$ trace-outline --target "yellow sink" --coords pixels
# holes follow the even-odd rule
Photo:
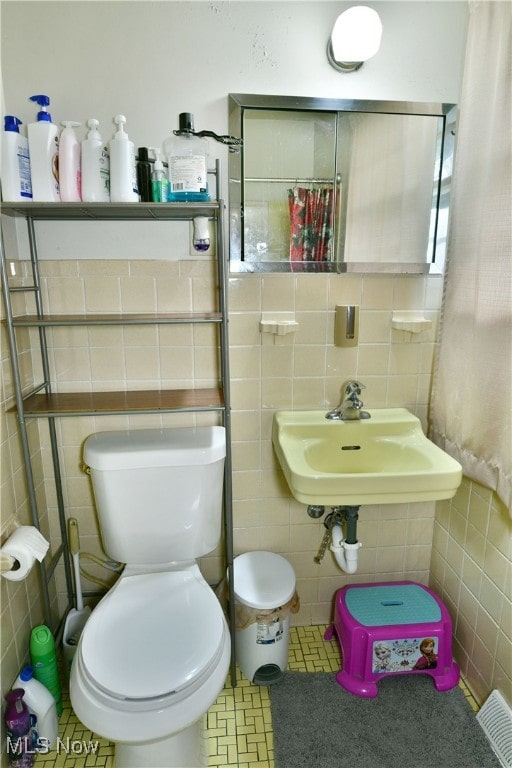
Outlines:
[[[325,411],[279,411],[275,413],[272,438],[275,451],[293,496],[301,503],[320,505],[349,505],[399,503],[438,500],[452,498],[461,482],[462,472],[460,464],[429,440],[423,432],[419,419],[405,408],[370,409],[370,418],[356,421],[334,421],[325,419]]]

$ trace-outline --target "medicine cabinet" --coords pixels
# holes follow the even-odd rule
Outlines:
[[[456,108],[451,104],[347,100],[236,94],[229,94],[229,132],[244,139],[242,149],[229,157],[230,272],[338,272],[441,273],[444,266],[454,145]]]

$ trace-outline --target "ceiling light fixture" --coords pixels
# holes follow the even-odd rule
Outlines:
[[[327,57],[331,65],[338,71],[346,73],[358,70],[364,62],[375,55],[379,50],[382,32],[382,26],[378,12],[366,6],[355,6],[340,14],[336,20],[327,47]]]

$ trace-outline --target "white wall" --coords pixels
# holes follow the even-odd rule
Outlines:
[[[159,146],[177,125],[179,112],[190,111],[195,115],[196,128],[227,133],[227,93],[232,92],[260,93],[347,98],[458,102],[460,90],[468,12],[466,2],[368,2],[380,12],[384,30],[381,51],[358,72],[344,76],[329,66],[325,52],[327,40],[336,16],[354,3],[321,1],[247,2],[240,1],[136,2],[87,2],[68,0],[57,2],[20,2],[5,0],[1,3],[3,87],[6,113],[18,115],[24,123],[35,120],[36,108],[27,98],[37,92],[50,95],[52,120],[74,119],[84,123],[93,116],[100,120],[104,139],[109,139],[114,131],[113,116],[123,112],[127,117],[127,130],[136,146]],[[211,153],[227,161],[227,149],[215,143]]]

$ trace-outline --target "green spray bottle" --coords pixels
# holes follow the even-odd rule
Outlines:
[[[55,700],[58,715],[62,714],[62,698],[60,682],[58,671],[54,637],[49,628],[45,625],[40,625],[33,628],[30,639],[30,652],[35,679],[42,683],[50,692]]]

